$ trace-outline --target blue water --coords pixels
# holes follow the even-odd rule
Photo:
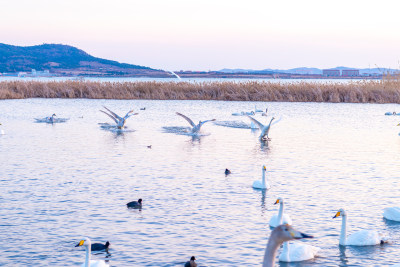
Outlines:
[[[400,105],[309,103],[256,103],[259,109],[267,108],[271,115],[283,118],[272,127],[269,135],[272,140],[267,147],[258,141],[258,132],[243,128],[226,127],[209,122],[202,127],[204,135],[198,138],[164,131],[162,127],[185,127],[189,124],[174,112],[181,112],[196,121],[215,118],[220,121],[236,121],[250,123],[246,117],[231,116],[231,113],[254,109],[254,102],[196,101],[88,100],[52,99],[0,100],[0,126],[7,134],[0,137],[0,266],[78,266],[84,261],[84,250],[74,247],[82,237],[87,236],[94,242],[111,242],[109,253],[93,253],[93,259],[107,259],[111,266],[182,266],[192,255],[196,256],[199,266],[260,266],[270,231],[268,224],[270,218],[279,208],[273,204],[278,196],[285,199],[287,213],[291,215],[295,228],[316,237],[305,242],[321,248],[320,256],[313,260],[295,264],[279,264],[282,266],[385,266],[400,262],[400,223],[385,221],[382,217],[384,207],[399,206],[400,171],[400,129],[398,116],[384,116],[385,111],[400,111]],[[391,243],[381,246],[341,249],[338,245],[341,219],[331,219],[340,207],[348,211],[348,233],[362,229],[375,229],[390,237]],[[119,133],[102,130],[97,123],[112,121],[100,111],[103,104],[122,116],[132,107],[139,115],[128,118],[127,125],[132,132]],[[266,192],[255,190],[251,187],[254,180],[261,178],[261,168],[264,163],[267,167],[267,177],[272,187]],[[70,119],[65,123],[55,124],[35,123],[33,119],[53,115]],[[126,202],[143,198],[142,211],[126,209]],[[233,173],[225,178],[224,169],[229,168]],[[257,116],[260,121],[267,122],[269,118]]]

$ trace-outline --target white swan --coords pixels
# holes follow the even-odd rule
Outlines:
[[[260,128],[261,132],[260,137],[259,135],[260,140],[269,140],[268,134],[270,129],[271,124],[272,122],[275,118],[273,117],[268,125],[264,125],[257,120],[250,116],[246,116],[249,118]]]
[[[283,245],[283,249],[279,257],[279,261],[286,262],[297,262],[312,259],[316,256],[320,248],[300,242],[294,242],[290,243],[288,242],[284,242]]]
[[[58,116],[56,114],[52,114],[52,116],[46,117],[41,119],[35,118],[36,122],[39,123],[48,123],[52,124],[57,123],[63,123],[69,120],[69,118],[54,118]]]
[[[266,171],[266,167],[267,166],[263,165],[262,170],[262,180],[257,180],[253,182],[253,188],[260,189],[269,189],[270,187],[269,183],[267,181],[266,183],[265,175]]]
[[[113,120],[114,120],[116,124],[115,127],[119,128],[117,129],[122,129],[126,126],[124,126],[126,122],[126,120],[131,116],[139,114],[137,113],[133,113],[132,114],[133,110],[128,111],[128,113],[123,117],[118,116],[117,114],[113,112],[109,109],[107,107],[103,106],[109,113],[105,112],[107,111],[99,110],[108,116]],[[111,126],[110,124],[109,126]]]
[[[361,230],[356,232],[352,234],[347,237],[347,214],[344,209],[340,209],[333,218],[338,218],[336,217],[342,216],[342,224],[339,244],[343,246],[363,246],[376,245],[381,244],[385,242],[377,231],[373,230]]]
[[[270,220],[269,223],[269,224],[271,227],[275,227],[283,223],[286,224],[292,224],[292,221],[289,215],[283,213],[284,207],[284,203],[283,199],[279,197],[274,204],[274,205],[279,203],[280,205],[278,214],[273,215]]]
[[[215,121],[215,119],[203,121],[199,121],[199,123],[197,125],[195,124],[194,123],[191,119],[184,115],[178,112],[176,112],[176,114],[182,117],[187,121],[188,121],[191,126],[192,126],[191,132],[194,133],[198,133],[200,130],[201,126],[207,122],[211,121]]]
[[[300,232],[294,229],[290,225],[284,224],[286,225],[280,225],[273,230],[268,241],[264,256],[263,263],[262,267],[272,267],[276,264],[274,264],[276,252],[282,243],[288,241],[297,239],[308,238],[312,238],[314,237]]]
[[[400,207],[389,207],[384,209],[383,217],[388,220],[396,221],[400,222]]]
[[[86,238],[83,239],[74,247],[83,246],[85,247],[86,255],[85,261],[82,265],[82,267],[109,267],[109,264],[106,264],[105,261],[101,260],[97,260],[95,261],[90,259],[91,257],[91,243],[90,239],[86,237]]]
[[[0,135],[5,135],[5,131],[2,129],[0,129]],[[0,125],[2,125],[1,122]]]

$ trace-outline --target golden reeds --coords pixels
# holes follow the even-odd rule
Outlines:
[[[0,81],[0,99],[41,98],[78,98],[101,99],[148,99],[171,100],[216,100],[239,101],[271,101],[294,102],[326,102],[367,103],[400,103],[400,78],[389,77],[381,80],[374,80],[352,81],[347,83],[329,82],[324,83],[303,81],[290,83],[286,82],[256,81],[234,82],[229,81],[201,82],[158,82],[154,81],[142,82],[107,82],[85,81]]]

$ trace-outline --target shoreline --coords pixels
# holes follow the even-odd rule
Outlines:
[[[400,104],[400,79],[384,79],[382,80],[371,80],[351,81],[347,83],[334,83],[330,82],[322,83],[304,81],[293,83],[285,83],[265,81],[251,81],[237,82],[227,81],[197,82],[193,83],[185,82],[170,82],[148,81],[122,82],[76,81],[27,81],[13,80],[0,82],[0,100],[11,99],[40,98],[76,98],[99,99],[141,99],[164,100],[210,100],[233,101],[300,102],[358,103],[395,103]]]

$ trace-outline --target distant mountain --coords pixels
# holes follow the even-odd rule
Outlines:
[[[25,47],[9,45],[0,43],[0,72],[27,72],[34,69],[38,71],[49,70],[51,73],[71,75],[97,75],[102,76],[106,75],[131,76],[129,75],[138,76],[149,74],[152,75],[171,76],[162,70],[157,70],[142,66],[122,63],[115,61],[94,57],[79,49],[68,45],[56,44],[45,44]]]
[[[266,69],[262,70],[244,69],[226,69],[219,70],[219,72],[235,74],[240,73],[277,73],[300,74],[321,74],[323,73],[323,69],[315,68],[299,67],[301,68],[286,69],[288,70],[280,69]],[[371,68],[373,69],[368,68],[360,69],[340,66],[340,67],[331,68],[329,69],[336,70],[357,69],[359,70],[361,75],[364,74],[378,74],[395,73],[399,73],[399,70],[395,69],[385,68]]]

